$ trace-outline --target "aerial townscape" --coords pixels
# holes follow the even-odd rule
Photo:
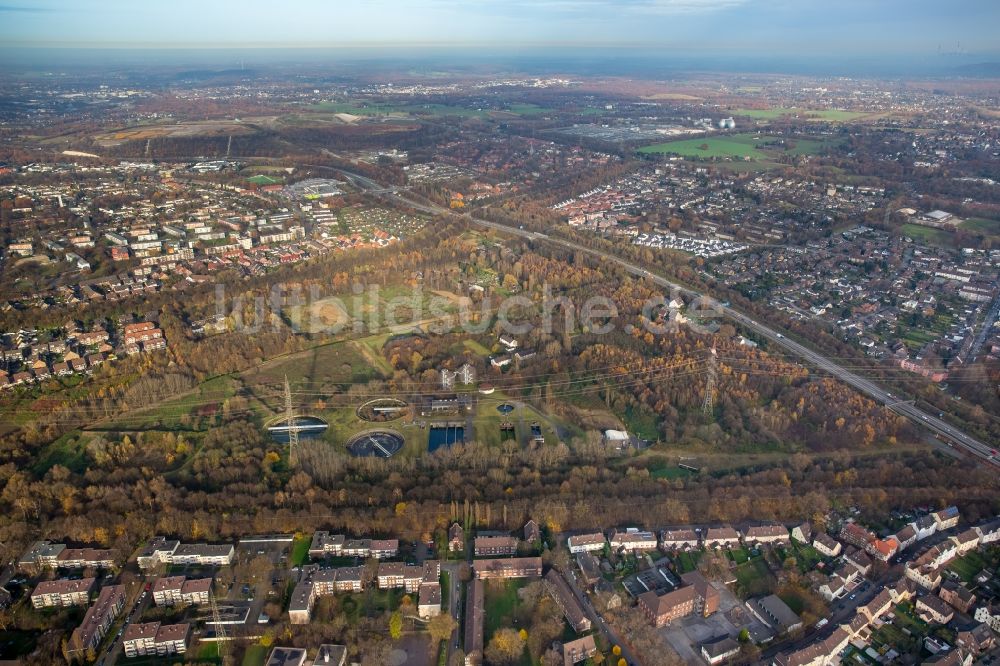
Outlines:
[[[1000,40],[1000,4],[969,0],[949,4],[744,0],[527,0],[237,3],[38,1],[0,5],[0,666],[746,666],[1000,665]]]

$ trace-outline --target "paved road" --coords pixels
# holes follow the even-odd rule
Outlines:
[[[631,665],[635,666],[642,663],[631,649],[604,620],[602,616],[594,609],[590,601],[580,588],[574,571],[569,570],[564,577],[594,626],[600,630],[611,645],[618,645],[621,649],[623,658]]]
[[[449,588],[448,593],[449,607],[449,611],[456,624],[455,628],[449,641],[447,647],[447,656],[446,663],[451,663],[451,656],[454,651],[458,649],[460,642],[461,614],[462,610],[461,595],[461,583],[459,577],[459,571],[461,564],[457,562],[442,562],[442,570],[448,573]]]
[[[998,293],[982,324],[982,329],[976,337],[970,349],[968,357],[969,361],[974,361],[981,351],[984,344],[987,338],[991,332],[994,324],[1000,316],[1000,293]]]
[[[823,355],[789,338],[782,333],[727,306],[717,303],[713,305],[721,314],[785,350],[883,404],[892,410],[925,427],[985,463],[1000,467],[1000,463],[993,448],[944,421],[895,396],[872,381],[841,367]],[[475,224],[506,233],[559,245],[572,251],[585,253],[618,264],[630,273],[646,278],[663,287],[678,291],[690,298],[702,298],[701,294],[654,274],[638,265],[619,257],[560,238],[552,237],[546,234],[479,219],[465,213],[464,218]],[[450,214],[449,210],[439,206],[414,201],[401,195],[398,190],[392,190],[391,196],[402,203],[431,214]],[[341,170],[346,178],[360,188],[373,192],[384,192],[384,187],[370,179]]]

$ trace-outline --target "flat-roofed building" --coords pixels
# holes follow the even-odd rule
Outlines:
[[[347,646],[331,644],[322,644],[319,648],[316,658],[313,662],[313,666],[345,666],[347,657]]]
[[[314,533],[308,553],[310,557],[317,559],[330,555],[338,556],[342,555],[343,547],[346,541],[346,536],[342,534],[332,534],[327,531],[318,531]]]
[[[95,585],[95,578],[86,578],[78,580],[65,579],[39,582],[30,596],[33,607],[37,609],[56,607],[65,607],[79,605],[87,605],[89,601],[89,596]]]
[[[275,647],[272,650],[264,666],[306,666],[307,653],[306,649],[286,647]]]
[[[235,551],[234,546],[230,544],[180,544],[170,557],[170,564],[181,565],[224,566],[231,564]]]
[[[137,557],[137,563],[140,569],[145,570],[153,569],[162,564],[169,563],[172,555],[180,544],[179,540],[168,539],[162,536],[155,536],[144,546]]]
[[[67,547],[63,544],[58,544],[45,540],[41,540],[33,543],[18,560],[18,568],[27,571],[38,570],[46,568],[54,568],[57,564],[57,558]]]

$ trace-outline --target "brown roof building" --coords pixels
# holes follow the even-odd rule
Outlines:
[[[562,611],[567,621],[577,634],[590,630],[592,624],[584,609],[561,574],[551,568],[544,578],[547,588]]]
[[[660,596],[654,591],[646,592],[638,597],[638,605],[647,618],[654,627],[662,627],[673,621],[694,614],[696,605],[696,593],[693,586],[686,586]]]
[[[478,579],[538,577],[542,576],[542,561],[540,557],[528,557],[524,558],[492,559],[474,560],[473,564],[474,576]]]
[[[483,661],[484,631],[484,622],[485,618],[484,601],[485,592],[483,582],[477,579],[470,582],[467,595],[466,604],[465,633],[464,640],[465,662],[466,666],[479,666]]]
[[[510,536],[477,536],[474,541],[474,552],[477,557],[485,556],[512,555],[516,554],[517,550],[518,540]]]

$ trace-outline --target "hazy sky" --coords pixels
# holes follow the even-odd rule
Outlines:
[[[399,0],[0,0],[0,42],[10,46],[349,46],[369,43],[518,45],[525,44],[639,45],[681,49],[768,53],[788,52],[832,54],[925,53],[956,50],[959,41],[964,52],[999,52],[1000,0]]]

